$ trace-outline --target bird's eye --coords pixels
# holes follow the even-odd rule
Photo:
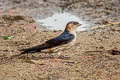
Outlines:
[[[77,22],[72,23],[75,25],[80,24]]]

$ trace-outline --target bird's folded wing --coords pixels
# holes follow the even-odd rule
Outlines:
[[[73,40],[75,37],[74,35],[70,34],[62,34],[59,36],[54,38],[47,41],[45,42],[48,44],[52,46],[52,47],[57,46],[64,44],[66,44]]]
[[[67,34],[69,33],[65,34],[62,34],[59,36],[49,40],[42,44],[34,47],[24,49],[20,50],[22,51],[22,54],[29,52],[33,52],[32,53],[40,51],[44,49],[52,48],[63,44],[66,44],[73,40],[75,36],[71,34]]]
[[[52,46],[46,43],[45,43],[32,47],[20,50],[22,51],[22,54],[29,52],[33,53],[36,52],[40,51],[44,49],[46,49],[52,47]]]

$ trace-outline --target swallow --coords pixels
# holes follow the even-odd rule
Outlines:
[[[50,39],[42,44],[32,47],[20,50],[22,51],[21,54],[25,54],[28,53],[26,54],[30,53],[43,52],[51,53],[52,52],[58,52],[58,51],[67,49],[71,47],[75,44],[76,40],[76,32],[78,27],[82,25],[81,24],[75,21],[70,21],[72,22],[68,22],[65,29],[63,33],[62,33],[58,36],[51,39]]]

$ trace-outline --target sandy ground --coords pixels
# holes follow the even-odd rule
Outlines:
[[[47,40],[62,33],[62,31],[52,31],[40,30],[36,30],[35,22],[32,18],[33,16],[36,17],[32,12],[38,10],[42,16],[51,14],[56,11],[69,11],[79,16],[81,16],[84,14],[85,20],[87,16],[88,21],[92,21],[95,25],[97,24],[101,25],[106,24],[106,20],[109,21],[119,21],[119,5],[114,5],[113,0],[109,0],[112,2],[106,2],[106,3],[110,3],[104,7],[105,3],[101,2],[104,0],[98,0],[99,4],[95,4],[94,0],[90,0],[93,2],[91,2],[87,0],[84,1],[80,0],[80,3],[76,2],[79,0],[71,0],[67,1],[67,0],[63,1],[61,0],[57,2],[56,0],[55,1],[49,0],[40,0],[40,2],[35,5],[31,6],[32,2],[28,2],[33,0],[12,0],[13,2],[7,1],[11,3],[7,9],[3,7],[8,4],[3,0],[0,1],[5,4],[1,4],[0,28],[0,29],[0,80],[119,80],[120,78],[120,28],[120,24],[116,24],[100,29],[81,32],[77,33],[77,41],[75,45],[70,49],[66,50],[62,53],[63,57],[59,58],[60,57],[56,54],[51,54],[39,53],[19,56],[19,57],[13,56],[20,54],[19,50],[27,47],[34,46],[34,45],[42,43]],[[29,4],[25,6],[22,4],[18,6],[13,7],[12,4],[14,2],[19,1],[15,4],[21,3],[21,1],[27,2],[24,4]],[[12,36],[14,36],[14,38],[6,40],[2,37],[7,35]],[[50,7],[51,7],[55,8],[52,12]],[[44,8],[44,13],[42,13],[42,8]],[[85,4],[80,7],[79,7],[80,4]],[[101,16],[98,14],[104,15],[103,17],[99,17]],[[85,13],[87,9],[88,13],[83,14]],[[111,4],[112,5],[114,6],[110,8]],[[31,7],[35,9],[29,9],[27,8],[32,8]],[[24,10],[25,11],[21,12],[20,11]],[[74,2],[69,2],[69,1],[73,1]],[[25,16],[20,16],[20,15],[24,15]],[[41,8],[39,9],[39,7],[43,7]],[[93,10],[92,12],[89,10]],[[83,11],[81,14],[79,13]],[[59,5],[55,5],[58,4],[59,2]],[[42,4],[39,6],[37,5]],[[81,8],[80,10],[78,9]],[[93,11],[95,10],[96,12]]]

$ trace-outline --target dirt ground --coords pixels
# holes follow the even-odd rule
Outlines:
[[[120,28],[120,24],[109,25],[109,26],[101,29],[97,29],[88,31],[85,31],[77,33],[77,41],[75,45],[70,49],[66,50],[62,53],[63,57],[59,58],[60,57],[56,54],[50,54],[40,53],[18,56],[14,56],[20,54],[20,49],[21,49],[39,44],[44,42],[49,39],[62,33],[62,31],[55,31],[37,30],[33,18],[38,16],[42,18],[52,15],[55,12],[61,12],[65,11],[70,12],[78,16],[83,18],[83,20],[87,21],[93,24],[94,25],[104,25],[111,21],[115,22],[119,22],[120,20],[120,4],[119,6],[120,1],[118,0],[109,0],[108,2],[103,0],[63,0],[58,0],[60,1],[54,0],[39,0],[38,2],[34,0],[13,0],[9,1],[1,0],[0,5],[0,60],[0,80],[119,80],[120,78]],[[8,39],[4,39],[3,37],[7,35],[10,36],[14,36],[14,38]]]

